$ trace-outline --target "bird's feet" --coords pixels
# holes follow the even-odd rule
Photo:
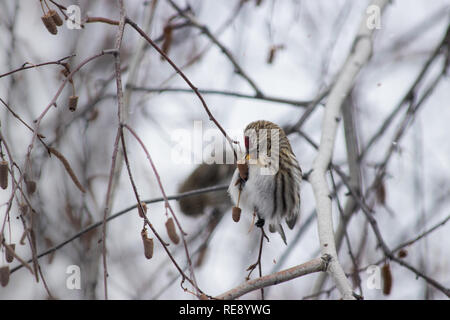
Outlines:
[[[258,218],[258,219],[255,224],[257,227],[262,228],[264,226],[265,222],[265,220],[261,218]]]

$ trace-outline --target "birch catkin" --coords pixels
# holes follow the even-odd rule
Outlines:
[[[241,213],[241,209],[238,207],[233,207],[232,210],[232,218],[234,222],[239,222]]]
[[[68,103],[69,109],[72,113],[73,112],[76,110],[78,101],[78,96],[74,95],[73,95],[69,97],[69,101]]]
[[[382,268],[383,286],[383,294],[388,295],[390,294],[392,287],[392,275],[391,271],[390,266],[387,262]]]
[[[63,23],[63,21],[59,15],[55,10],[50,10],[48,13],[49,15],[52,19],[56,26],[61,26]]]
[[[8,162],[4,160],[0,161],[0,186],[2,189],[6,189],[8,186]]]
[[[9,282],[10,271],[9,266],[3,266],[5,267],[0,267],[0,282],[1,286],[6,287]]]
[[[8,263],[10,263],[14,260],[15,244],[9,244],[8,247],[4,247],[6,248],[5,253],[5,258]]]
[[[46,28],[51,34],[56,35],[57,33],[57,27],[51,15],[51,12],[48,12],[48,13],[41,17],[42,21]]]
[[[178,244],[180,240],[180,239],[176,231],[174,222],[172,218],[169,218],[166,222],[165,226],[169,237],[174,244]]]
[[[141,232],[141,236],[143,241],[144,249],[144,254],[147,259],[151,259],[153,255],[154,249],[154,245],[153,240],[152,238],[148,238],[146,229],[144,228]]]

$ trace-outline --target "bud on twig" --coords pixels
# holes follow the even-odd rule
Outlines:
[[[269,50],[269,53],[266,61],[268,65],[269,64],[272,64],[274,61],[277,51],[281,50],[279,49],[284,49],[284,45],[272,45]]]
[[[0,186],[2,189],[6,189],[8,186],[8,162],[4,160],[0,161]]]
[[[169,237],[174,244],[178,244],[180,240],[180,239],[176,231],[174,222],[172,218],[169,218],[166,222],[165,226]]]
[[[401,249],[398,253],[398,257],[401,258],[405,258],[408,254],[407,250],[403,249]]]
[[[273,46],[272,46],[269,51],[269,54],[267,60],[267,64],[272,64],[275,56],[276,48]]]

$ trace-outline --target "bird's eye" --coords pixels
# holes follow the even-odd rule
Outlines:
[[[248,151],[249,147],[249,137],[247,136],[244,137],[245,143],[245,147]]]

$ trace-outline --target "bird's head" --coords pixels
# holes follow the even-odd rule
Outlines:
[[[266,120],[259,120],[249,123],[244,131],[244,140],[246,152],[246,159],[252,158],[256,158],[260,152],[266,154],[270,157],[272,152],[272,146],[277,145],[281,151],[284,147],[291,151],[291,147],[284,130],[274,123]],[[271,141],[277,136],[278,141]]]

